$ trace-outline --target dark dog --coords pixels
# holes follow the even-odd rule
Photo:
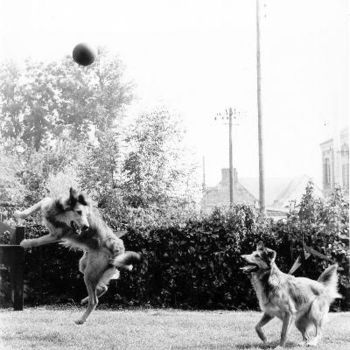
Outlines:
[[[325,320],[328,313],[330,304],[337,298],[341,297],[337,291],[337,265],[333,265],[327,268],[321,275],[317,281],[306,278],[297,277],[281,272],[275,264],[276,253],[274,250],[264,247],[264,243],[260,242],[257,247],[256,251],[249,255],[242,255],[242,257],[249,265],[242,268],[245,272],[250,274],[251,281],[257,295],[260,307],[264,313],[262,318],[256,326],[256,330],[258,335],[263,342],[267,341],[266,337],[263,332],[262,327],[275,317],[277,317],[283,321],[280,343],[279,346],[284,348],[287,338],[288,329],[294,319],[295,325],[302,334],[304,343],[309,346],[316,346],[321,337],[322,328]],[[312,328],[316,331],[313,338],[310,332]]]

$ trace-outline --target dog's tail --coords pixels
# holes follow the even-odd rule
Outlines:
[[[115,258],[111,264],[120,270],[124,270],[131,271],[132,269],[132,264],[137,263],[141,261],[141,255],[135,252],[131,251],[127,251],[124,253],[119,255]]]
[[[47,198],[49,197],[42,199],[42,200],[35,204],[33,206],[22,211],[18,211],[18,210],[14,212],[14,216],[17,218],[23,219],[27,217],[33,213],[41,209],[43,205],[44,205],[50,202],[51,200],[51,198]]]
[[[330,266],[322,273],[318,279],[318,282],[322,283],[326,288],[327,297],[330,299],[330,302],[337,298],[341,298],[342,297],[338,292],[338,279],[337,270],[338,266],[339,265],[335,264]]]

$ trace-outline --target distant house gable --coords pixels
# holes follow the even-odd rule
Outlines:
[[[216,186],[206,188],[202,199],[201,206],[203,211],[207,212],[211,211],[214,207],[225,207],[229,206],[230,202],[229,179],[229,169],[222,169],[221,175],[222,175],[221,179],[218,185]],[[257,202],[257,198],[246,189],[239,181],[236,170],[234,170],[234,176],[233,197],[234,203],[239,204],[246,204],[253,205]]]

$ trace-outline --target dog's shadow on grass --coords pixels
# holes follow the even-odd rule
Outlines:
[[[267,342],[269,343],[255,342],[257,343],[253,343],[237,344],[236,347],[238,349],[250,349],[254,348],[263,349],[273,349],[277,347],[279,343],[277,342]],[[290,349],[296,348],[300,348],[300,345],[294,342],[288,342],[285,346],[285,348]]]

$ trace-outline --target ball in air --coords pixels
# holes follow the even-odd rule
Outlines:
[[[96,55],[95,50],[89,45],[85,43],[79,43],[74,47],[72,55],[75,62],[79,64],[79,65],[86,66],[90,65],[95,61]]]

